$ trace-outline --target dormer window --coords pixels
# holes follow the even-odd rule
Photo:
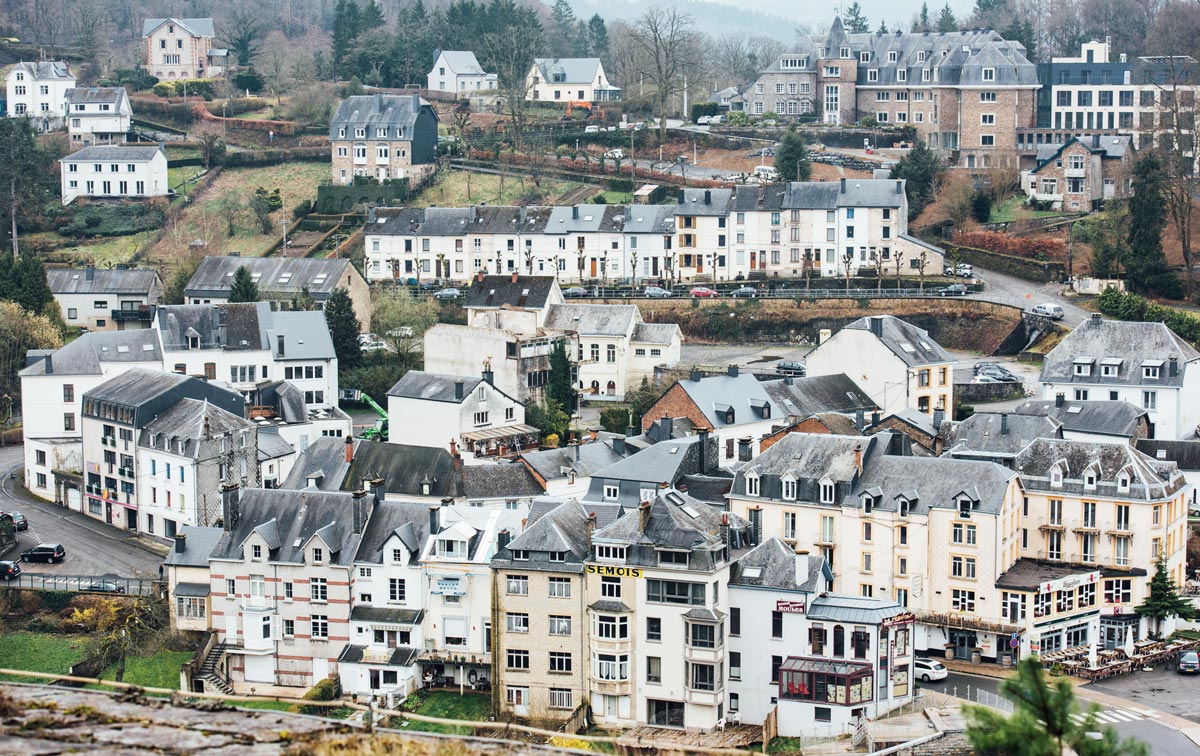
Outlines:
[[[819,502],[825,504],[830,504],[834,503],[835,493],[835,483],[831,480],[827,478],[820,481],[819,486]]]
[[[312,560],[314,564],[321,564],[324,560],[324,553],[322,548],[318,547],[314,547],[312,550]]]
[[[529,554],[528,550],[514,549],[510,549],[511,558],[515,561],[529,561]]]
[[[658,551],[658,561],[659,565],[670,566],[677,566],[688,567],[689,552],[685,551]]]
[[[1087,377],[1092,375],[1092,360],[1084,358],[1080,358],[1075,360],[1073,367],[1073,374],[1078,377]]]
[[[188,338],[188,349],[199,349],[199,338],[194,336]]]
[[[1050,485],[1054,488],[1061,488],[1063,484],[1063,471],[1061,466],[1055,465],[1050,472]]]
[[[840,47],[840,58],[847,59],[851,58],[851,47]]]
[[[338,134],[340,138],[344,138],[346,135],[346,131],[345,127],[341,127]]]
[[[1119,492],[1128,492],[1130,489],[1130,484],[1131,482],[1130,477],[1127,473],[1123,472],[1117,477],[1117,487]]]
[[[439,539],[437,542],[437,556],[441,557],[462,559],[466,557],[466,542],[455,539]]]
[[[260,544],[255,544],[251,546],[251,558],[255,560],[262,560],[262,548]]]
[[[986,67],[982,69],[982,81],[987,82],[995,82],[995,68]]]
[[[1161,374],[1161,366],[1158,364],[1144,364],[1142,369],[1143,375],[1143,379],[1152,380],[1156,380],[1160,378]]]
[[[760,480],[757,474],[752,473],[746,475],[745,479],[746,487],[746,494],[752,496],[756,496],[760,495]]]
[[[860,53],[860,63],[866,64],[870,62],[870,53],[865,51]]]
[[[971,511],[973,507],[973,503],[972,500],[966,497],[960,497],[958,503],[959,517],[963,519],[969,519],[971,515]]]
[[[874,497],[868,494],[863,497],[863,510],[864,514],[870,514],[873,510],[875,502]]]
[[[1097,476],[1093,470],[1089,470],[1085,472],[1084,479],[1084,486],[1085,490],[1095,490],[1097,483]]]
[[[782,497],[784,500],[793,501],[797,499],[797,491],[798,487],[797,482],[794,478],[786,477],[781,480],[782,486]]]
[[[366,137],[366,128],[357,128],[355,131],[355,137],[360,139]]]
[[[610,501],[617,500],[619,495],[619,486],[606,484],[603,491],[604,499]]]
[[[893,63],[897,62],[898,57],[898,53],[895,51],[889,51],[887,59],[889,63]]]
[[[567,551],[551,551],[549,554],[549,561],[553,563],[564,563],[567,559]]]
[[[910,503],[907,499],[901,498],[898,502],[898,514],[900,518],[907,518],[910,511]]]

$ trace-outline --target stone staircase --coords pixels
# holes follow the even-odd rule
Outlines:
[[[217,691],[229,695],[233,694],[234,690],[217,674],[217,667],[226,650],[226,643],[219,643],[213,647],[205,657],[198,671],[197,677],[204,681],[206,690]]]

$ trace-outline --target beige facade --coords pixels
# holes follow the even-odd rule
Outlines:
[[[221,75],[224,71],[225,50],[213,50],[214,36],[212,18],[182,19],[166,18],[162,19],[148,19],[144,20],[143,37],[146,71],[161,80],[207,78]]]
[[[1037,167],[1023,174],[1022,181],[1025,193],[1032,198],[1053,203],[1058,209],[1081,212],[1088,212],[1105,200],[1129,197],[1131,189],[1131,139],[1127,136],[1095,136],[1074,138],[1059,150],[1045,149],[1050,155],[1039,162]]]

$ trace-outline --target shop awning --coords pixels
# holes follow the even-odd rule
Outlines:
[[[463,434],[462,438],[469,442],[485,441],[523,435],[535,435],[540,434],[540,430],[533,426],[525,424],[518,424],[484,429]]]

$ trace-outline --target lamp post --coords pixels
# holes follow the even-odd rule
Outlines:
[[[286,257],[287,238],[286,234],[287,230],[287,223],[286,219],[280,221],[282,229],[282,247]]]
[[[686,188],[686,157],[682,155],[678,155],[676,159],[680,167],[681,171],[681,181],[684,188]]]

